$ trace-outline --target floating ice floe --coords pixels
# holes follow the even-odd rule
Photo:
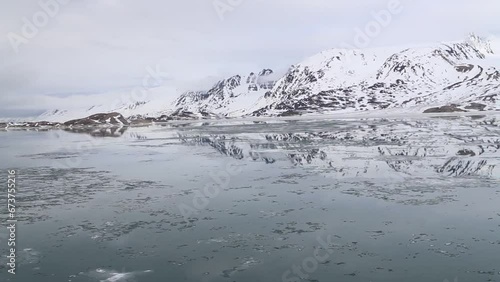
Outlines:
[[[153,272],[152,270],[138,271],[128,272],[120,272],[113,270],[98,268],[98,269],[82,274],[93,278],[94,278],[101,282],[114,282],[131,281],[131,279],[139,275],[140,275]]]

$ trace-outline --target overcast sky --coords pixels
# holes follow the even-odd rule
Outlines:
[[[58,0],[69,3],[53,5],[55,0],[0,0],[0,117],[33,115],[48,108],[55,108],[62,97],[125,91],[140,84],[148,66],[159,66],[162,72],[170,74],[164,83],[183,89],[205,87],[221,77],[268,68],[282,70],[321,50],[353,44],[357,28],[364,28],[374,19],[373,12],[386,10],[391,0],[135,0]],[[402,11],[393,14],[391,22],[369,41],[369,47],[408,44],[460,39],[473,30],[482,35],[500,34],[500,0],[459,1],[455,0],[401,0]],[[52,3],[49,10],[55,11],[45,23],[41,3]],[[28,28],[23,18],[34,24],[36,32]]]

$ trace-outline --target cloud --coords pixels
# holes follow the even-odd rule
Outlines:
[[[25,109],[41,111],[57,102],[43,97],[79,94],[96,94],[134,87],[139,84],[147,66],[159,65],[171,75],[170,84],[199,87],[201,81],[205,85],[225,76],[268,68],[282,69],[322,50],[353,41],[355,27],[362,27],[372,19],[372,12],[385,8],[390,0],[269,0],[265,1],[241,0],[225,14],[223,21],[219,16],[212,0],[167,1],[155,0],[136,1],[132,0],[81,1],[69,0],[27,44],[20,45],[19,54],[14,52],[6,35],[10,32],[21,34],[24,16],[29,19],[41,9],[39,3],[57,0],[29,0],[23,1],[3,1],[0,5],[0,45],[0,116]],[[370,44],[378,46],[459,39],[472,30],[483,34],[500,33],[500,23],[497,19],[500,3],[496,0],[456,1],[402,0],[404,11]]]

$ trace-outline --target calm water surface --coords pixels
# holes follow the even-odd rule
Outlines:
[[[16,276],[7,275],[6,258],[1,258],[0,281],[44,282],[49,281],[203,281],[269,282],[274,281],[343,281],[362,282],[500,281],[500,121],[494,117],[465,117],[453,119],[391,120],[386,119],[216,123],[211,125],[199,123],[90,132],[48,131],[0,131],[1,177],[6,184],[7,169],[18,169],[18,267]],[[6,254],[8,231],[4,227],[0,231],[0,252]],[[0,196],[2,222],[6,220],[6,190]]]

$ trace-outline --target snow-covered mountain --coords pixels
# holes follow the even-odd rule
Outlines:
[[[118,112],[128,118],[171,116],[215,118],[213,117],[266,116],[328,113],[335,112],[349,112],[390,109],[403,112],[441,111],[500,110],[500,73],[498,69],[500,61],[500,45],[498,40],[488,40],[471,34],[466,40],[432,45],[400,48],[348,49],[331,49],[315,55],[291,67],[286,74],[280,76],[268,69],[246,75],[239,74],[219,81],[211,88],[205,91],[189,91],[176,96],[172,90],[161,93],[162,89],[144,99],[134,100],[121,99],[119,103],[104,102],[96,98],[85,108],[69,110],[55,109],[40,116],[39,120],[60,121],[105,112]]]
[[[489,42],[472,34],[469,39],[463,42],[445,43],[429,47],[406,48],[386,56],[376,49],[356,50],[334,49],[320,53],[291,68],[285,76],[278,81],[271,94],[258,101],[261,108],[255,111],[254,115],[267,115],[304,112],[309,113],[340,111],[356,111],[392,108],[402,108],[408,111],[421,111],[426,108],[455,104],[465,107],[479,107],[485,110],[500,109],[500,73],[493,65],[493,61],[488,59],[495,56]]]
[[[176,101],[174,107],[183,111],[214,114],[217,116],[241,116],[250,114],[249,108],[257,102],[259,98],[263,97],[274,88],[275,78],[274,72],[270,69],[265,69],[257,73],[253,72],[246,76],[236,75],[218,82],[208,91],[188,92],[180,96]]]
[[[48,111],[39,116],[37,120],[60,122],[65,122],[69,120],[78,119],[101,113],[108,113],[117,112],[128,118],[141,117],[157,117],[164,115],[171,114],[173,110],[172,104],[175,99],[180,93],[177,89],[170,87],[159,87],[149,89],[141,88],[137,88],[130,91],[126,91],[86,96],[72,96],[60,99],[61,104],[67,105],[64,107],[59,107]]]

